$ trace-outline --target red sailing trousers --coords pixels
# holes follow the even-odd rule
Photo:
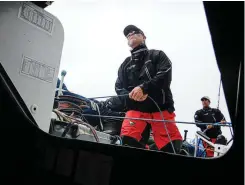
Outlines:
[[[203,140],[203,145],[205,149],[206,147],[206,157],[213,157],[214,155],[214,150],[213,152],[214,148],[208,144],[204,141]],[[216,142],[216,138],[211,138],[211,142],[214,143]]]
[[[141,135],[144,130],[147,124],[147,121],[150,125],[151,124],[154,140],[158,149],[160,149],[169,143],[170,141],[164,125],[164,122],[149,121],[137,120],[124,119],[121,130],[121,136],[128,136],[134,138],[139,142],[142,137]],[[161,116],[160,112],[152,113],[145,113],[137,111],[131,111],[133,110],[126,112],[126,117],[153,119],[162,120],[162,116]],[[177,127],[175,122],[171,123],[166,122],[166,126],[170,137],[172,141],[175,140],[182,140],[182,137]],[[170,113],[166,111],[161,112],[163,113],[164,120],[168,120],[175,121],[175,113]]]

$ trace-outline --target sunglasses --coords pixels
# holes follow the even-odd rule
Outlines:
[[[200,101],[210,101],[207,99],[203,99]]]
[[[139,31],[133,31],[131,32],[125,37],[128,38],[133,35],[138,34],[143,34]]]

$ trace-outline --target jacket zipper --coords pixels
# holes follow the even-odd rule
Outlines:
[[[161,89],[163,97],[163,102],[162,102],[164,105],[165,101],[165,93],[163,89]]]
[[[145,66],[145,70],[147,75],[150,81],[152,79],[149,72],[148,68]],[[163,101],[162,103],[164,104],[165,102],[165,93],[163,89],[161,89]]]

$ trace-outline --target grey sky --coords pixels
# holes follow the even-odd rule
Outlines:
[[[129,49],[126,39],[123,34],[123,28],[129,24],[134,24],[143,30],[147,38],[146,43],[149,49],[159,49],[164,51],[173,63],[173,79],[171,87],[175,103],[176,113],[176,120],[181,121],[193,121],[195,111],[201,108],[201,103],[200,98],[205,95],[209,96],[212,102],[211,107],[217,107],[220,74],[217,65],[202,2],[169,2],[157,0],[152,1],[136,0],[133,1],[129,0],[73,0],[72,3],[65,1],[59,1],[55,2],[49,7],[46,10],[55,15],[62,22],[65,32],[65,38],[60,70],[66,69],[67,73],[65,80],[66,84],[71,91],[82,95],[88,97],[115,95],[114,85],[117,77],[118,68],[125,58],[130,55]],[[178,124],[182,135],[185,129],[189,129],[188,138],[194,138],[197,127],[192,125]],[[230,120],[225,99],[224,98],[223,89],[221,89],[220,109],[229,122]],[[223,128],[223,134],[229,139],[232,137],[228,128]]]

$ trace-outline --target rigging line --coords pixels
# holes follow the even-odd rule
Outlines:
[[[97,99],[106,98],[117,97],[121,97],[128,96],[128,94],[122,94],[124,95],[119,95],[105,96],[97,97],[87,98],[90,99]],[[173,122],[177,123],[190,124],[197,124],[193,122],[191,122],[177,121],[173,121],[163,120],[166,122]],[[216,122],[218,123],[214,123],[214,125],[221,126],[228,126],[228,127],[233,123],[227,122],[225,123],[227,124],[220,124],[220,122]],[[109,116],[102,116],[100,117],[110,118],[108,117],[122,119],[126,118],[127,120],[127,117],[110,116]],[[140,118],[139,120],[150,121],[153,119],[144,119]],[[202,125],[202,124],[206,125],[211,123],[198,123],[198,124]],[[158,122],[162,122],[162,120],[152,120]],[[129,119],[133,119],[137,120],[137,118],[131,118]],[[85,114],[83,115],[89,116],[91,115]],[[212,122],[211,124],[213,124]]]
[[[227,147],[232,140],[233,142],[233,138],[231,138],[227,143]]]
[[[159,122],[174,123],[191,124],[195,125],[197,123],[191,122],[178,121],[164,120],[154,119],[140,118],[128,117],[112,116],[103,116],[88,114],[82,114],[83,116],[94,117],[110,118],[121,119],[128,119],[137,120],[150,121]],[[231,127],[231,123],[227,122],[226,124],[222,124],[219,122],[215,123],[199,123],[197,124],[204,125],[208,125],[213,124],[214,126],[218,126]]]
[[[165,129],[168,136],[168,138],[171,144],[174,154],[176,154],[176,152],[172,141],[167,128],[166,125],[166,124],[167,123],[163,122],[164,124]],[[147,96],[151,99],[158,109],[161,115],[162,119],[162,122],[163,120],[164,121],[164,117],[162,112],[160,108],[156,102],[155,102],[153,98],[152,99],[149,95]]]
[[[220,97],[220,92],[222,81],[221,75],[220,77],[220,81],[218,95],[218,102],[217,109],[219,109]]]
[[[121,95],[116,95],[108,96],[92,97],[87,99],[97,99],[106,98],[117,97],[121,97],[128,96],[128,94],[125,94]],[[195,124],[197,123],[190,122],[178,121],[174,121],[172,122],[181,123],[191,124]],[[120,119],[124,119],[124,117],[110,116],[100,116],[103,117],[107,118],[111,117]],[[151,121],[153,119],[144,119],[140,118],[139,120]],[[226,122],[229,125],[223,124],[222,125],[220,124],[219,126],[228,126],[232,123]],[[221,122],[216,122],[218,123],[214,123],[214,125],[217,125]],[[158,121],[162,122],[162,120],[155,120],[155,121],[159,122]],[[170,122],[172,121],[165,120],[165,122]],[[200,123],[198,124],[202,124],[206,125],[206,123]],[[138,119],[135,118],[131,118],[136,120]],[[154,101],[153,98],[152,100]],[[85,115],[88,116],[90,115]]]
[[[237,121],[238,111],[239,97],[240,86],[241,74],[242,67],[242,63],[240,60],[239,70],[237,84],[237,92],[236,101],[235,116],[235,120],[237,124],[238,119]],[[234,137],[234,131],[233,129],[230,129],[231,135],[233,139]],[[233,130],[233,132],[231,131]]]

